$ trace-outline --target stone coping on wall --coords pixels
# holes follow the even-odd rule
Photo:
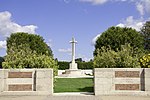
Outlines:
[[[97,95],[104,96],[150,96],[150,92],[140,91],[111,91],[107,92],[102,92],[99,94]]]
[[[44,95],[54,95],[50,92],[44,91],[25,91],[27,92],[23,91],[5,91],[1,93],[0,92],[0,96],[31,96]]]

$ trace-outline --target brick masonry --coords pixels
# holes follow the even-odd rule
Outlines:
[[[32,91],[32,84],[19,84],[15,85],[9,85],[8,87],[8,91]]]
[[[8,78],[32,78],[32,72],[8,72]]]
[[[140,74],[140,72],[138,71],[115,71],[115,77],[118,78],[128,77],[131,78],[139,78]]]
[[[139,90],[139,84],[115,84],[115,90]]]

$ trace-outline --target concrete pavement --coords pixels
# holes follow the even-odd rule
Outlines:
[[[100,97],[96,96],[2,96],[1,95],[0,100],[102,100]]]
[[[89,96],[0,96],[0,100],[150,100],[150,96],[96,96],[93,95]]]
[[[150,100],[150,96],[100,96],[101,100]]]

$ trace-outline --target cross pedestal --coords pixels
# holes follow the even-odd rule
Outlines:
[[[63,74],[58,77],[85,77],[85,74],[82,74],[80,69],[78,69],[77,64],[76,62],[75,64],[75,44],[78,42],[74,40],[76,39],[74,38],[71,39],[73,40],[69,42],[72,43],[72,60],[70,64],[69,69],[66,69],[64,74]]]
[[[70,70],[78,70],[77,65],[77,63],[70,63],[69,71]]]

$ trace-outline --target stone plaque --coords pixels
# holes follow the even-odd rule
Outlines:
[[[32,91],[32,84],[18,84],[14,85],[9,85],[8,87],[8,91]]]
[[[8,78],[32,78],[32,72],[9,72],[8,74]]]
[[[118,78],[122,78],[126,77],[133,78],[139,78],[140,74],[140,72],[138,71],[115,71],[115,77]]]
[[[139,90],[139,84],[115,84],[115,90]]]

